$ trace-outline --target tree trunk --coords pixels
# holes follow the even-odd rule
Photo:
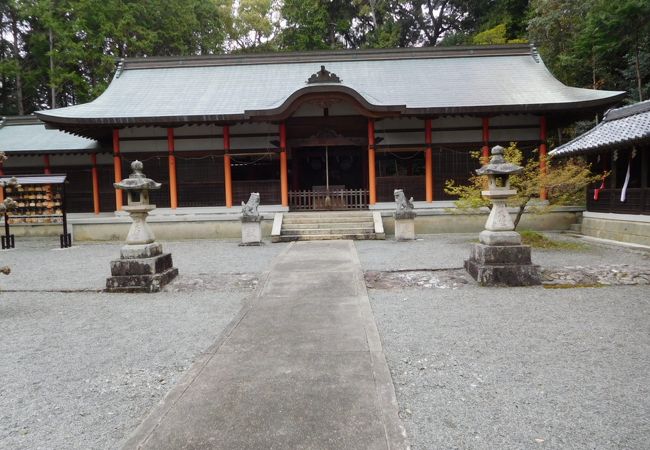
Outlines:
[[[641,74],[640,71],[639,40],[638,33],[635,42],[635,64],[637,84],[638,89],[639,101],[643,101],[642,84]]]
[[[593,89],[597,89],[596,70],[596,58],[594,48],[592,48],[592,87]]]
[[[13,47],[14,55],[16,66],[16,77],[15,82],[17,111],[19,116],[25,114],[23,102],[23,91],[21,73],[20,54],[18,42],[19,38],[18,39],[19,33],[17,19],[15,15],[12,18],[12,23],[11,25],[13,37]]]
[[[51,108],[54,109],[57,107],[56,102],[56,87],[54,81],[54,57],[53,53],[54,48],[53,43],[53,35],[51,27],[49,30],[49,53],[50,75],[51,99]]]
[[[518,209],[517,214],[513,223],[515,223],[514,224],[515,231],[519,223],[527,205],[531,198],[532,197],[528,197],[525,201],[520,204]]]

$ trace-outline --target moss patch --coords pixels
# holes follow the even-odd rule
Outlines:
[[[580,284],[578,283],[574,284],[568,283],[563,284],[543,284],[544,289],[561,289],[584,288],[600,288],[606,286],[600,283],[590,284]]]
[[[554,240],[550,239],[538,232],[530,230],[522,230],[520,232],[522,239],[522,244],[529,245],[534,248],[556,249],[579,250],[583,250],[586,248],[584,244],[578,243]]]

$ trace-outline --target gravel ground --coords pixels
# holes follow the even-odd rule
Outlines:
[[[650,383],[650,300],[647,286],[621,286],[593,289],[479,288],[460,271],[441,272],[424,280],[415,275],[408,286],[380,283],[368,291],[395,383],[401,412],[415,448],[645,448],[650,437],[648,387]],[[238,248],[238,241],[184,241],[163,243],[166,251],[171,251],[181,275],[165,292],[149,295],[101,294],[109,269],[108,262],[120,255],[118,243],[80,245],[66,250],[55,249],[55,240],[20,239],[18,249],[0,252],[0,265],[11,265],[13,274],[0,277],[0,353],[0,448],[116,448],[237,314],[245,297],[252,295],[263,273],[286,244]],[[459,269],[476,235],[430,235],[414,242],[356,241],[362,265],[367,272],[415,269]],[[650,267],[649,253],[587,242],[581,250],[533,250],[533,261],[544,266],[578,266],[621,264]],[[558,234],[557,239],[574,239]]]
[[[455,290],[415,289],[396,291],[370,291],[371,302],[395,385],[401,415],[414,449],[451,448],[476,449],[566,448],[631,449],[647,448],[650,435],[650,358],[650,299],[647,286],[620,286],[592,289],[548,290],[541,288],[519,288],[499,289],[468,287]]]
[[[469,256],[471,243],[477,242],[477,234],[448,234],[446,235],[420,235],[417,240],[408,242],[397,242],[389,239],[385,241],[356,241],[355,243],[363,269],[378,271],[426,269],[443,269],[462,268],[464,259]],[[618,264],[624,262],[628,264],[640,264],[650,266],[650,251],[632,250],[628,248],[596,243],[562,233],[545,233],[550,239],[567,241],[578,244],[582,247],[574,250],[558,249],[533,249],[532,255],[533,263],[543,266],[564,266]]]
[[[426,236],[420,241],[383,247],[370,242],[356,242],[363,266],[370,276],[369,295],[395,385],[401,415],[415,449],[448,448],[479,449],[564,448],[647,448],[650,440],[650,342],[650,299],[647,286],[615,286],[599,288],[545,289],[541,287],[521,288],[480,288],[459,271],[437,271],[431,280],[419,279],[417,273],[406,273],[410,278],[399,283],[385,283],[372,271],[456,267],[469,252],[470,236]],[[649,252],[586,242],[581,250],[533,250],[533,260],[544,266],[628,264],[650,267]]]
[[[109,261],[119,255],[119,243],[82,245],[65,250],[54,250],[49,240],[23,239],[18,249],[0,252],[0,265],[11,265],[12,274],[0,278],[0,327],[0,448],[15,449],[58,448],[117,448],[148,412],[178,380],[200,353],[210,346],[240,309],[242,300],[254,292],[262,272],[268,270],[270,260],[287,246],[283,244],[256,247],[237,247],[237,241],[187,241],[164,243],[164,248],[173,253],[174,262],[182,273],[164,293],[134,295],[93,292],[102,289],[109,274]]]
[[[58,243],[54,240],[16,238],[16,249],[0,251],[0,265],[9,265],[13,273],[9,276],[0,278],[0,287],[5,290],[100,290],[105,288],[106,279],[110,274],[109,261],[119,258],[121,243],[80,244],[67,249],[57,248]],[[179,270],[181,278],[197,276],[216,272],[225,273],[257,273],[267,270],[270,262],[287,244],[268,244],[256,247],[239,247],[239,240],[188,240],[173,242],[163,242],[163,251],[172,253],[174,264]]]

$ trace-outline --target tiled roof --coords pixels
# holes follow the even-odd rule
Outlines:
[[[128,59],[122,62],[113,81],[101,96],[90,103],[36,113],[41,119],[56,126],[69,128],[93,126],[115,127],[141,124],[171,126],[186,123],[208,123],[241,120],[282,111],[294,99],[303,94],[323,92],[337,92],[350,95],[369,110],[394,111],[404,114],[436,114],[534,112],[553,111],[564,112],[585,108],[604,107],[616,103],[625,93],[568,87],[553,77],[534,50],[526,45],[454,48],[437,48],[295,53],[279,53],[264,55],[237,55],[204,57]],[[324,65],[326,70],[337,75],[341,81],[310,84],[306,81]]]
[[[0,123],[0,150],[9,153],[31,153],[35,154],[54,153],[64,153],[80,151],[90,151],[100,149],[97,141],[72,135],[55,129],[46,129],[45,124],[34,116],[4,117]]]
[[[549,153],[552,156],[568,156],[604,150],[620,148],[643,143],[650,143],[650,101],[645,101],[636,104],[608,111],[602,122],[592,129],[571,141],[558,147]]]

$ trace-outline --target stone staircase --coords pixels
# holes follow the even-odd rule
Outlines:
[[[363,211],[342,211],[340,212],[309,212],[279,213],[275,216],[271,238],[272,242],[283,242],[305,240],[324,240],[345,239],[362,240],[385,239],[382,220],[379,212]]]
[[[576,223],[570,225],[570,231],[577,233],[582,233],[582,221],[583,217],[581,212],[577,217],[577,219]]]

